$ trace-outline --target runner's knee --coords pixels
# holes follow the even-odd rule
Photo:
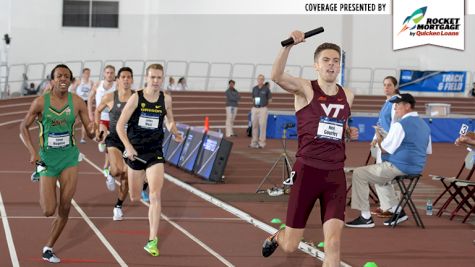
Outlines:
[[[113,177],[119,177],[124,176],[125,173],[123,169],[120,169],[115,166],[111,166],[110,173]]]
[[[158,193],[151,191],[150,190],[149,195],[150,202],[159,203],[160,201],[160,197],[159,193]]]
[[[44,216],[49,217],[54,215],[55,214],[56,206],[51,206],[49,207],[42,207],[42,211],[44,215]]]

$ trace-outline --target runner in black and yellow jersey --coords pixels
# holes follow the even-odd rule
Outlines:
[[[144,248],[149,253],[153,256],[159,256],[159,251],[157,246],[158,236],[158,229],[161,212],[161,205],[160,201],[162,188],[164,180],[164,158],[162,150],[162,145],[164,133],[163,128],[163,122],[165,115],[167,119],[167,128],[178,142],[183,142],[183,137],[177,129],[173,118],[172,105],[172,100],[170,94],[165,94],[161,88],[164,73],[162,65],[157,64],[153,64],[147,67],[146,72],[147,86],[130,97],[117,123],[116,130],[125,148],[127,157],[129,189],[130,199],[134,201],[140,200],[140,198],[145,174],[149,184],[149,196],[150,200],[149,213],[149,240]],[[126,133],[125,128],[126,123],[128,125]]]

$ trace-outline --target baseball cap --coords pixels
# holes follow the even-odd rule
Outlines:
[[[388,102],[395,103],[405,102],[410,104],[413,106],[415,105],[416,101],[414,97],[411,94],[405,93],[397,95],[396,95]]]

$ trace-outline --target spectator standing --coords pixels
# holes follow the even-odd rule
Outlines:
[[[235,136],[233,129],[234,123],[237,113],[238,107],[238,103],[240,99],[240,97],[239,93],[235,88],[235,81],[233,80],[229,80],[228,84],[229,88],[225,91],[226,99],[226,137],[230,137]]]

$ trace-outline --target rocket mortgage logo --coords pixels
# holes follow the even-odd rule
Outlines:
[[[393,26],[393,46],[394,50],[422,45],[431,44],[464,50],[464,36],[463,25],[464,21],[463,12],[464,10],[462,5],[462,14],[458,15],[457,11],[444,13],[440,6],[436,9],[430,5],[410,9],[413,13],[407,13],[407,6],[405,13],[398,16],[395,7]],[[437,16],[441,14],[443,16]]]
[[[458,36],[460,27],[460,18],[427,18],[425,23],[420,23],[424,18],[428,7],[421,7],[415,11],[409,16],[404,20],[402,28],[398,35],[405,31],[409,29],[410,36],[442,36],[440,35]]]

